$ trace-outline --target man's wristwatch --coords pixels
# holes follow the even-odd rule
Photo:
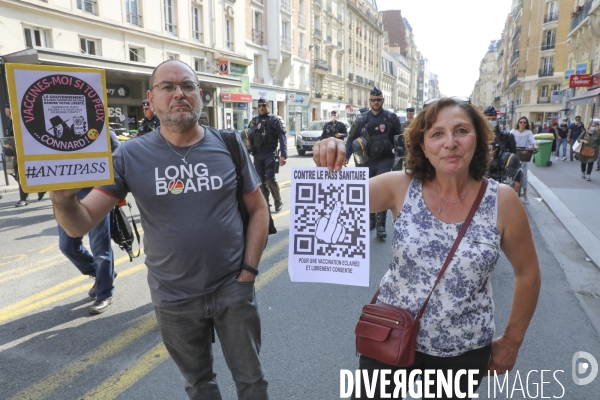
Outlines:
[[[255,276],[259,274],[259,271],[256,269],[252,267],[245,263],[242,263],[241,269],[245,270],[255,275]]]

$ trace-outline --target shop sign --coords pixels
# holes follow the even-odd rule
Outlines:
[[[125,98],[129,96],[130,92],[128,87],[124,85],[107,85],[106,90],[107,96],[110,97]]]
[[[550,102],[553,104],[558,104],[562,103],[564,94],[562,90],[557,90],[559,91],[552,91],[551,93]]]
[[[570,77],[570,76],[575,74],[575,70],[573,69],[568,69],[570,70],[565,70],[564,74],[563,83],[565,84],[569,83]]]
[[[229,66],[229,70],[230,74],[245,75],[247,74],[247,71],[248,67],[246,66],[234,63],[230,63]]]
[[[252,102],[252,96],[249,94],[224,93],[223,93],[221,93],[221,101],[230,102]]]
[[[585,63],[580,63],[576,64],[575,70],[575,74],[579,75],[590,74],[591,70],[591,63],[589,62],[583,62]]]
[[[229,75],[230,71],[230,65],[228,60],[220,60],[218,63],[218,68],[219,74],[224,75]]]
[[[592,75],[587,74],[585,75],[572,75],[570,78],[569,83],[569,87],[571,88],[588,87],[592,87],[593,85],[594,79]]]

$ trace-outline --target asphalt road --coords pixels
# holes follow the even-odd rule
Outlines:
[[[0,202],[0,399],[186,399],[183,379],[162,345],[156,326],[147,286],[143,254],[131,264],[125,253],[115,248],[116,270],[120,273],[115,282],[115,300],[107,313],[91,317],[86,310],[93,303],[86,293],[93,282],[83,276],[60,254],[56,227],[49,200],[33,201],[28,207],[14,208],[18,193],[8,193]],[[354,348],[354,327],[362,306],[370,300],[391,258],[390,240],[381,243],[372,232],[370,288],[323,284],[291,283],[287,271],[289,212],[289,183],[291,166],[313,166],[311,157],[298,157],[293,149],[287,166],[282,168],[279,178],[285,207],[274,217],[279,233],[271,237],[260,266],[261,272],[256,284],[263,329],[262,358],[269,383],[271,399],[340,399],[340,369],[357,369],[358,363]],[[584,290],[585,282],[600,282],[600,272],[585,261],[581,251],[542,203],[532,201],[528,209],[543,276],[543,285],[538,307],[521,350],[516,368],[509,375],[503,391],[496,385],[496,398],[533,398],[598,399],[600,377],[587,386],[577,386],[571,377],[573,353],[586,350],[600,360],[600,337],[597,330],[600,301],[596,289]],[[497,335],[502,332],[509,314],[514,278],[510,266],[503,256],[493,274]],[[235,388],[217,342],[215,349],[215,367],[224,399],[236,399]],[[484,381],[479,391],[479,398],[494,398],[493,386]],[[388,238],[391,234],[391,219],[388,213]]]

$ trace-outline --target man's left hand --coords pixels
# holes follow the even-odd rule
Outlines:
[[[284,157],[280,157],[280,161],[279,162],[280,166],[284,166],[286,163],[286,158]]]
[[[236,280],[241,283],[247,283],[254,282],[256,278],[256,276],[250,272],[242,269]]]

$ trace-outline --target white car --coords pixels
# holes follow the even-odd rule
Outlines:
[[[319,139],[323,131],[323,127],[331,120],[323,120],[319,121],[313,121],[306,129],[299,133],[295,137],[295,142],[297,151],[300,156],[304,156],[307,151],[312,151],[313,146]],[[347,120],[341,119],[337,120],[345,124],[348,134],[350,130],[350,125]]]

